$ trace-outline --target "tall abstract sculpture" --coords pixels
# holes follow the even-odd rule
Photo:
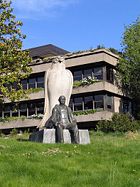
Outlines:
[[[40,128],[44,127],[46,123],[50,117],[52,113],[52,110],[56,104],[59,104],[58,99],[61,95],[64,95],[66,98],[66,105],[68,106],[70,98],[72,92],[73,82],[73,77],[71,72],[65,68],[65,61],[63,57],[57,56],[56,58],[52,59],[52,63],[50,68],[47,71],[45,75],[45,101],[44,112],[44,116],[38,127]]]

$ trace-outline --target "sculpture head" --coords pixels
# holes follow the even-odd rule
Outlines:
[[[64,96],[60,96],[58,100],[60,104],[61,105],[65,105],[66,97]]]
[[[64,57],[60,56],[56,56],[58,57],[54,57],[52,60],[52,62],[53,64],[58,63],[65,63],[65,61]]]

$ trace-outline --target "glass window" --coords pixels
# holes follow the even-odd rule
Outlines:
[[[98,67],[94,68],[94,77],[99,80],[102,80],[103,78],[103,68],[101,67]]]
[[[36,114],[35,107],[35,103],[29,103],[28,106],[28,115],[30,116],[34,114]]]
[[[37,78],[29,78],[29,83],[28,84],[29,90],[31,88],[35,88],[36,86],[35,87],[36,79]]]
[[[77,70],[79,71],[74,71],[73,75],[74,77],[74,81],[78,81],[82,80],[82,70]]]
[[[14,105],[12,107],[12,115],[13,117],[17,117],[18,115],[18,106]]]
[[[104,108],[103,95],[97,95],[93,97],[95,98],[94,99],[95,109],[103,109]]]
[[[107,67],[106,70],[107,81],[113,83],[114,82],[113,69],[109,67]]]
[[[16,82],[14,82],[12,86],[13,89],[18,90],[18,86]]]
[[[3,106],[1,104],[0,106],[0,117],[2,117],[2,110]]]
[[[83,78],[85,78],[89,76],[92,77],[92,69],[84,69],[83,72]]]
[[[129,101],[124,100],[123,103],[123,112],[125,113],[129,112]]]
[[[27,116],[27,103],[21,103],[20,106],[20,116]]]
[[[69,106],[73,112],[73,99],[71,97],[69,104]]]
[[[10,113],[11,107],[10,105],[5,105],[4,108],[4,117],[10,117]]]
[[[94,109],[93,108],[93,96],[85,96],[84,99],[84,110]]]
[[[113,100],[112,96],[108,96],[107,94],[106,99],[106,103],[107,109],[112,109],[113,105]]]
[[[74,111],[83,110],[82,101],[83,103],[83,98],[81,97],[76,97],[78,98],[74,98]]]
[[[41,77],[37,77],[37,87],[40,88],[44,88],[44,76],[39,76]]]
[[[21,81],[22,86],[25,91],[27,88],[27,79],[25,79]]]
[[[44,114],[44,102],[37,102],[36,105],[37,110],[37,114]]]

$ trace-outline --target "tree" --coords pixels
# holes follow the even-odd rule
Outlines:
[[[123,49],[122,54],[120,59],[120,63],[118,63],[118,69],[122,84],[122,86],[133,99],[134,100],[138,110],[137,112],[139,111],[140,97],[140,19],[138,18],[135,22],[125,28],[125,31],[123,36],[122,45]]]
[[[16,21],[16,18],[14,14],[13,16],[13,8],[11,8],[11,3],[13,2],[6,0],[0,0],[0,98],[1,102],[3,101],[4,97],[5,97],[13,101],[21,99],[25,94],[26,91],[22,89],[21,80],[27,77],[31,71],[30,67],[27,65],[29,64],[31,60],[27,51],[23,51],[22,48],[22,42],[24,38],[25,40],[25,35],[22,34],[20,29],[22,25],[22,22],[18,21]]]

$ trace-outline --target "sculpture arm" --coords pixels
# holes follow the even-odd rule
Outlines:
[[[70,107],[68,107],[68,112],[71,122],[77,123],[76,118],[74,116]]]

